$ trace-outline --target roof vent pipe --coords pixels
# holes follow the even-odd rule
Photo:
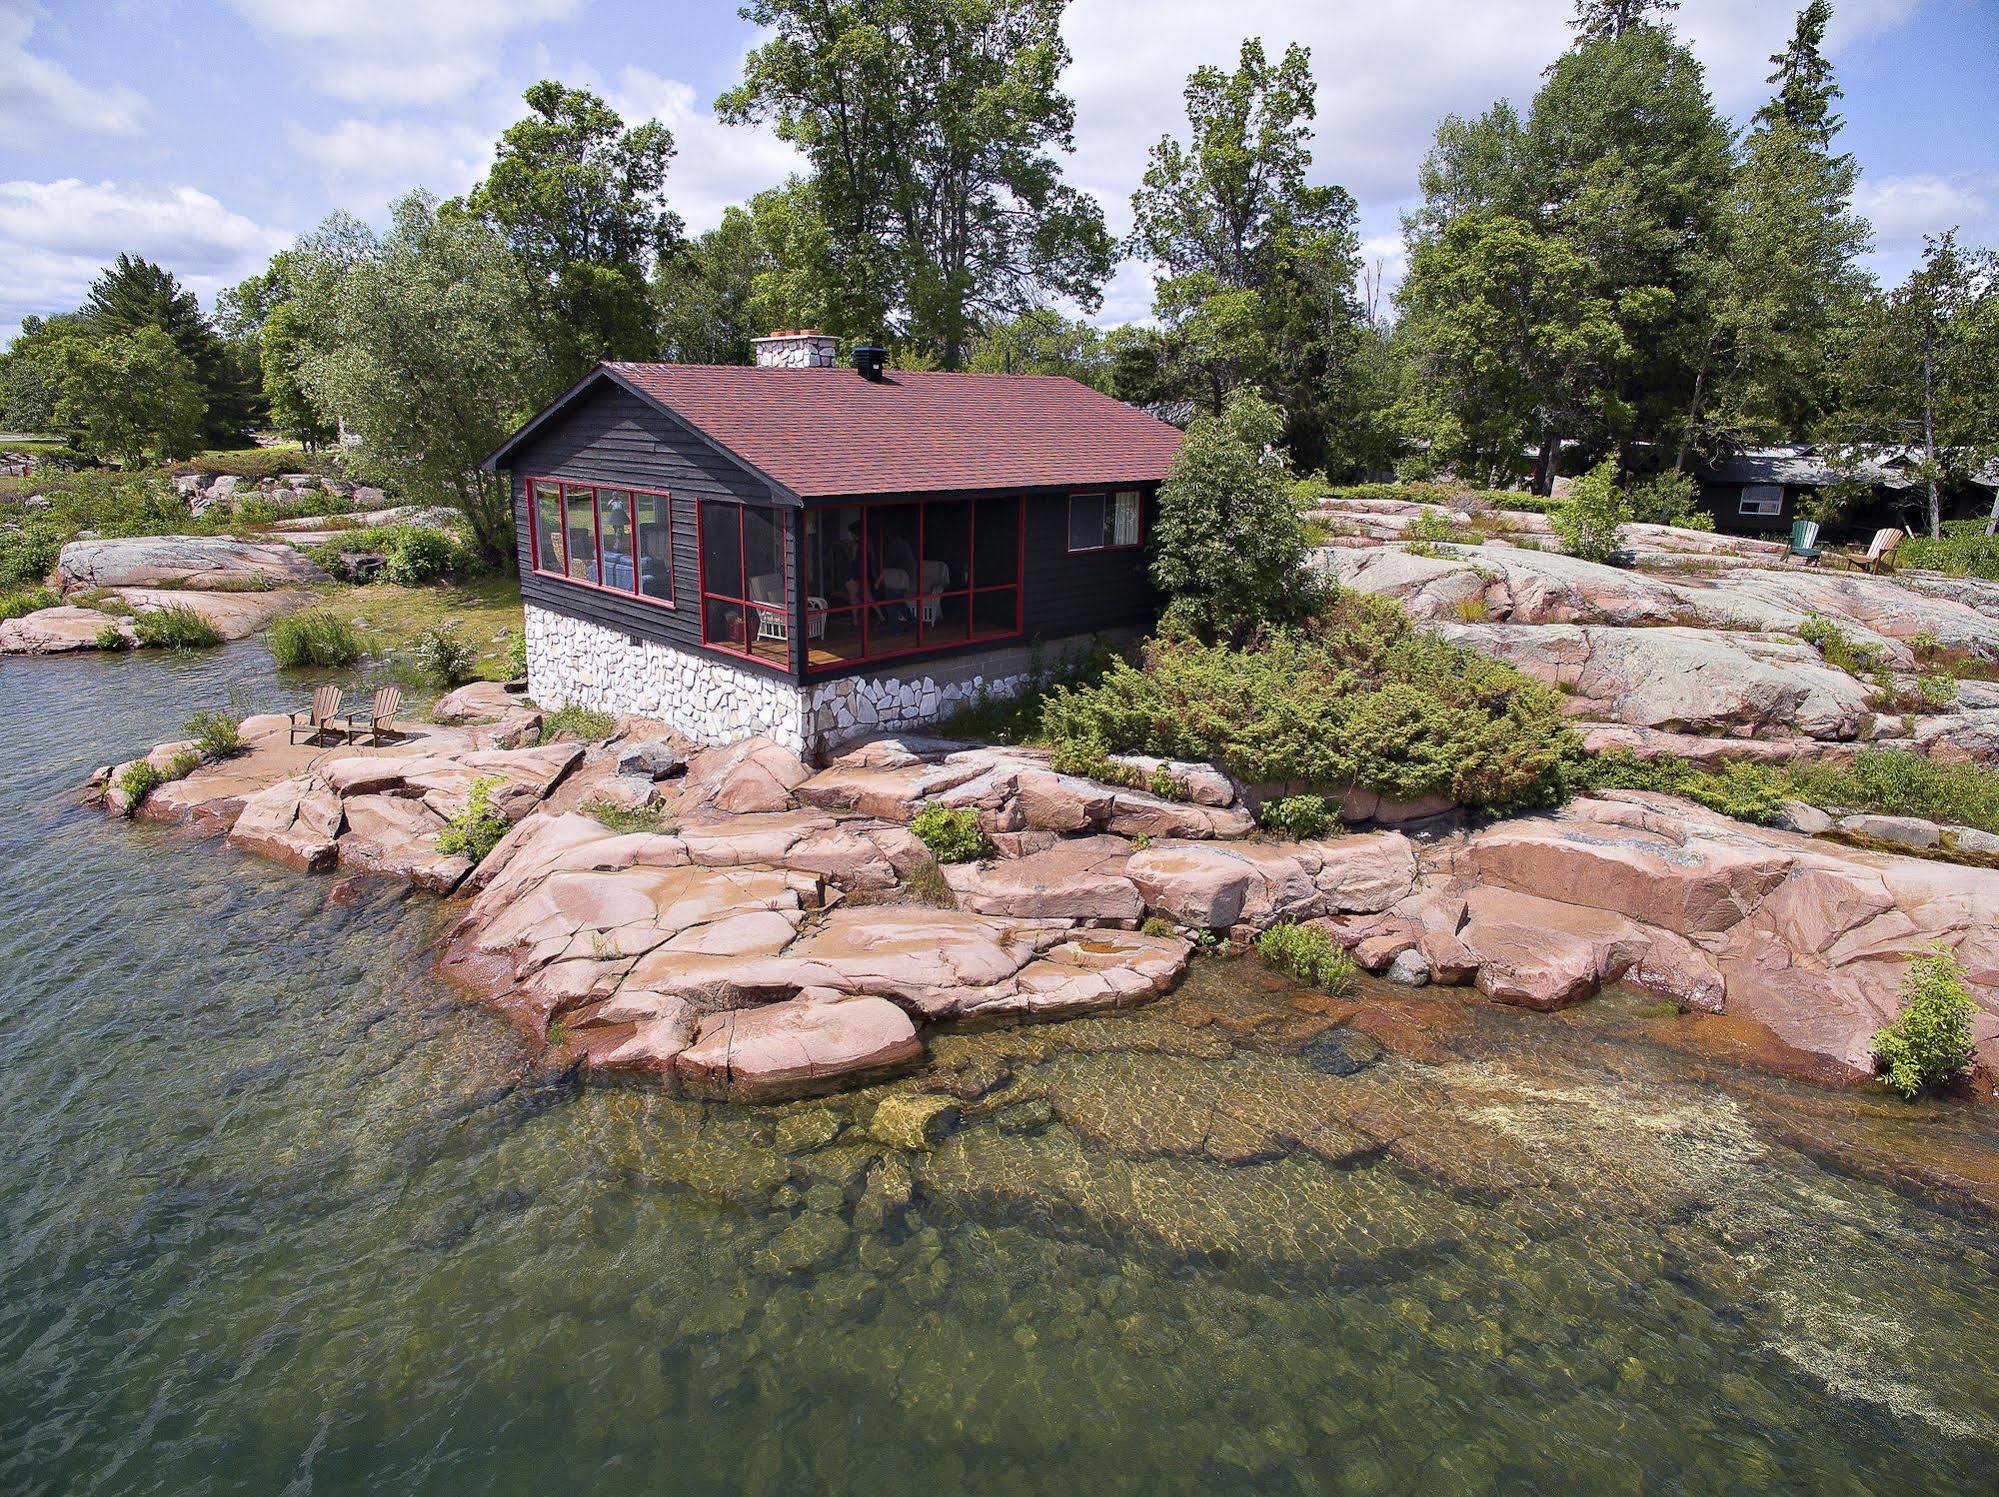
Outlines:
[[[854,368],[866,379],[880,383],[884,378],[886,351],[883,347],[875,345],[859,345],[853,350]]]

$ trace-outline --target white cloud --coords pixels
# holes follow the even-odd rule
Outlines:
[[[463,123],[347,118],[322,131],[310,130],[294,121],[285,126],[286,138],[299,155],[318,168],[334,203],[368,218],[378,218],[387,204],[413,189],[424,188],[443,198],[466,191],[484,172],[491,159],[495,131]]]
[[[460,98],[497,72],[501,48],[516,32],[571,15],[579,0],[233,0],[236,9],[261,33],[293,51],[310,86],[324,94],[363,103],[391,102],[398,107],[434,105]]]
[[[1996,186],[1992,179],[1973,175],[1944,176],[1931,173],[1864,179],[1855,194],[1855,207],[1872,225],[1878,245],[1884,248],[1918,246],[1924,236],[1960,226],[1968,227],[1982,223],[1992,213],[1992,202],[1983,194]]]
[[[97,88],[80,81],[63,65],[30,52],[29,43],[35,24],[35,11],[22,3],[0,3],[0,111],[0,136],[12,144],[28,144],[72,132],[124,136],[136,133],[148,106],[139,94],[123,84]]]
[[[667,177],[668,201],[686,222],[689,232],[701,232],[719,223],[724,207],[741,203],[756,192],[781,183],[787,175],[804,170],[803,157],[766,127],[747,128],[725,125],[716,118],[711,101],[691,85],[635,66],[621,70],[606,99],[631,125],[654,118],[672,130],[677,150]]]
[[[272,253],[290,241],[291,235],[262,225],[228,209],[213,196],[188,186],[143,186],[67,178],[50,181],[0,181],[0,339],[11,338],[22,316],[68,311],[80,304],[90,282],[121,250],[155,260],[171,270],[210,307],[217,291],[262,267]]]

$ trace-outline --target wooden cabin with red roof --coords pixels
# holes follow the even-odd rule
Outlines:
[[[804,331],[758,339],[756,366],[603,363],[514,434],[484,464],[512,473],[532,695],[545,706],[573,704],[658,719],[702,745],[763,733],[807,755],[854,738],[937,723],[980,695],[1016,692],[1034,668],[1150,626],[1158,605],[1147,575],[1145,540],[1157,497],[1182,438],[1171,425],[1066,378],[889,370],[880,349],[864,348],[843,368],[831,337]]]

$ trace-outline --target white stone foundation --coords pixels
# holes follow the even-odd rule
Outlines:
[[[1026,647],[1011,645],[925,664],[922,660],[887,665],[882,673],[816,681],[803,687],[706,652],[646,640],[529,604],[525,610],[529,695],[545,708],[573,705],[654,719],[670,725],[697,745],[723,744],[761,733],[807,757],[864,737],[932,726],[984,694],[998,698],[1016,694],[1033,676],[1033,661]],[[1089,640],[1064,641],[1044,652],[1049,665]]]

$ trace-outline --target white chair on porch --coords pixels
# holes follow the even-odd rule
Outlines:
[[[788,642],[788,618],[782,574],[760,574],[749,579],[749,595],[757,616],[756,638],[760,642]]]
[[[950,586],[950,568],[947,562],[939,560],[928,560],[922,563],[921,612],[923,626],[927,628],[937,625],[941,612],[942,600],[940,596]]]

